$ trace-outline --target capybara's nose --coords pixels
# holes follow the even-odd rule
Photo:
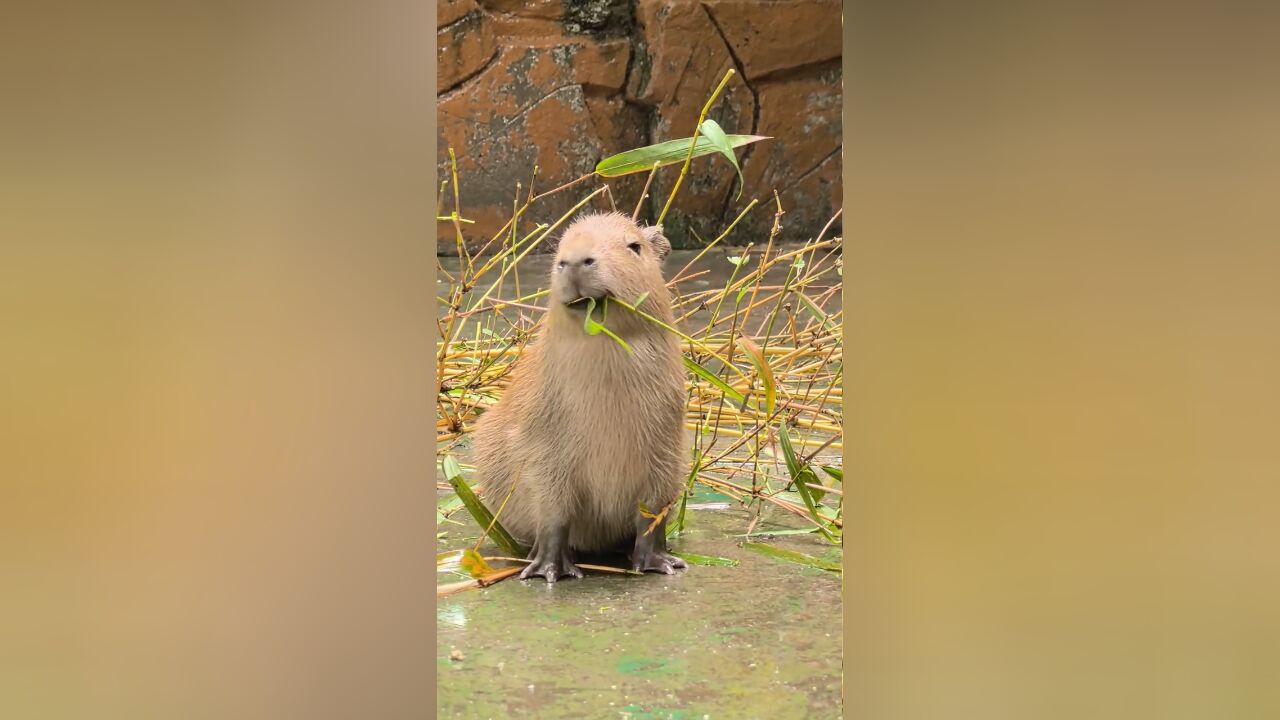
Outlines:
[[[580,280],[594,269],[595,259],[591,257],[586,257],[576,261],[569,261],[565,268],[566,273],[571,281],[576,285]]]

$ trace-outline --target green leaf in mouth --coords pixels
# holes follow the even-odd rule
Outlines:
[[[587,308],[586,315],[584,319],[584,331],[589,335],[593,336],[603,333],[610,337],[626,350],[630,354],[635,354],[628,344],[599,321],[595,320],[593,316],[596,305],[596,299],[588,297],[587,300]],[[602,304],[602,321],[607,311],[607,298]]]

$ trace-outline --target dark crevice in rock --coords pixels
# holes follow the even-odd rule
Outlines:
[[[629,55],[622,88],[621,96],[625,105],[640,109],[642,119],[642,146],[655,144],[654,131],[657,120],[657,108],[637,101],[632,97],[633,87],[636,94],[643,93],[650,71],[649,45],[644,41],[636,16],[638,11],[638,2],[631,0],[628,4],[628,34],[632,44],[632,50]],[[648,213],[653,217],[657,216],[652,207],[652,197],[642,202],[641,217]],[[641,202],[641,198],[637,197],[630,202],[633,210],[637,202]],[[637,82],[633,86],[633,72]]]
[[[842,144],[838,144],[834,150],[825,156],[812,167],[802,173],[794,180],[783,189],[779,191],[779,196],[783,195],[798,185],[811,175],[819,170],[834,157],[840,154],[842,150]]]
[[[707,4],[703,3],[702,7],[712,25],[715,29],[728,53],[736,71],[740,76],[752,99],[752,119],[749,134],[754,135],[758,133],[760,118],[760,102],[759,95],[747,77],[744,65],[716,19],[711,9]],[[732,189],[726,194],[718,222],[723,223],[729,221],[730,206],[737,193]],[[755,144],[747,146],[739,162],[739,166],[744,166],[752,156]]]
[[[442,26],[437,27],[437,33],[449,31],[461,24],[472,20],[485,15],[485,11],[477,9],[469,12]]]
[[[680,96],[680,91],[685,79],[688,74],[688,70],[693,61],[693,53],[691,52],[685,59],[684,63],[680,70],[676,81],[671,88],[670,95],[673,104],[677,104]]]
[[[775,70],[755,78],[753,83],[783,81],[804,77],[820,77],[824,74],[833,71],[842,69],[842,58],[837,57]]]
[[[468,74],[461,78],[454,84],[437,93],[437,102],[445,100],[461,91],[466,84],[478,77],[491,67],[498,58],[500,53],[499,48],[495,45],[494,50],[485,63],[473,72]]]

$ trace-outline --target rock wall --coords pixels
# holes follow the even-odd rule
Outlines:
[[[731,242],[764,241],[773,221],[773,191],[778,190],[785,212],[782,238],[799,241],[816,234],[841,205],[841,2],[834,0],[438,0],[438,157],[441,178],[449,176],[449,147],[455,150],[463,195],[464,235],[470,249],[481,247],[511,216],[519,182],[520,196],[545,191],[589,173],[602,157],[647,144],[691,135],[705,100],[729,67],[738,70],[710,113],[728,132],[774,137],[738,151],[746,186],[736,201],[738,178],[725,158],[697,159],[664,223],[675,246],[700,246],[693,233],[709,241],[755,197],[761,202],[730,236]],[[582,196],[572,190],[541,200],[521,226],[526,233],[537,222],[553,222]],[[660,169],[641,217],[656,219],[679,169]],[[644,174],[608,181],[618,208],[633,209],[644,185]],[[440,222],[439,252],[456,253],[453,223]]]

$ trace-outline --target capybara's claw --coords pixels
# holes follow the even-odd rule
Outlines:
[[[632,570],[636,572],[660,572],[666,574],[675,574],[676,569],[684,569],[688,566],[684,560],[663,551],[653,551],[645,553],[638,553],[632,556]]]
[[[537,576],[541,576],[549,583],[553,583],[562,577],[582,578],[584,573],[567,557],[562,556],[548,558],[534,557],[531,562],[520,574],[520,579],[527,579]]]

